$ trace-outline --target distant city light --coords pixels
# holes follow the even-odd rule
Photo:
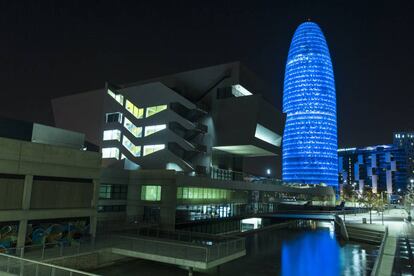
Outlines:
[[[267,175],[270,175],[271,174],[271,170],[269,169],[266,170]]]

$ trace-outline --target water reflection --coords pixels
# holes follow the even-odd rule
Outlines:
[[[311,231],[303,232],[294,239],[287,239],[282,242],[281,255],[281,276],[311,275],[316,275],[320,276],[325,275],[331,276],[340,275],[367,275],[371,269],[376,256],[368,254],[366,250],[359,245],[355,244],[345,244],[341,245],[336,238],[333,227],[329,226],[328,228],[319,228],[315,231]],[[317,226],[322,227],[319,223]]]
[[[340,275],[340,248],[335,239],[331,238],[330,231],[316,231],[309,235],[305,234],[294,240],[284,241],[282,245],[282,262],[281,267],[282,271],[281,275],[285,276],[302,275],[325,275],[329,276]]]

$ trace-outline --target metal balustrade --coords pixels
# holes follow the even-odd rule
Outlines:
[[[26,259],[6,254],[0,253],[0,273],[1,275],[40,276],[87,276],[97,276],[97,274],[88,273],[77,270],[54,265]]]
[[[206,234],[195,233],[180,231],[169,231],[152,228],[141,229],[121,232],[117,234],[99,236],[93,240],[71,243],[73,244],[55,243],[49,243],[41,245],[27,246],[20,248],[9,248],[6,255],[17,258],[25,258],[33,260],[44,260],[71,256],[101,250],[111,250],[114,252],[121,250],[125,250],[137,253],[155,255],[162,257],[181,259],[199,262],[207,263],[236,254],[245,253],[245,242],[244,238],[223,237]]]

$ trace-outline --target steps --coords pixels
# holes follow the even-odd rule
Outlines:
[[[371,244],[380,245],[382,241],[385,231],[385,227],[376,225],[354,224],[346,224],[346,227],[348,234],[349,239],[355,241],[367,243]]]

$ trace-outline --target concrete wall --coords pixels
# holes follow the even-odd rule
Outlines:
[[[91,205],[93,197],[93,182],[85,183],[63,181],[51,180],[34,180],[33,182],[30,206],[33,209],[43,209],[47,208],[51,209],[68,208],[91,208]]]
[[[7,174],[0,177],[0,210],[6,210],[17,209],[21,208],[22,204],[24,184],[24,178],[18,179],[11,178],[7,178]]]

